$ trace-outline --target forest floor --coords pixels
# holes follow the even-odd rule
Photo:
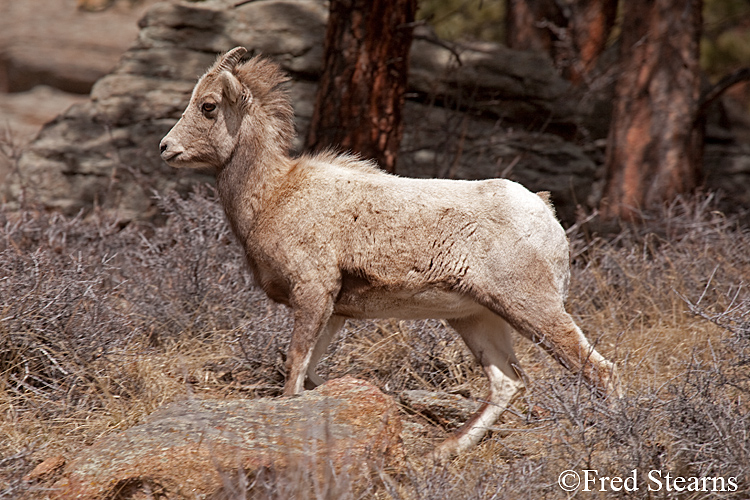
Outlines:
[[[570,498],[557,482],[564,471],[597,470],[596,477],[638,477],[638,489],[628,498],[747,498],[750,493],[750,286],[750,232],[716,210],[711,196],[678,201],[641,226],[623,226],[617,234],[604,238],[589,234],[585,224],[571,227],[572,283],[568,308],[600,352],[618,364],[624,398],[604,402],[532,343],[518,337],[515,346],[531,384],[479,446],[443,467],[429,467],[415,458],[393,491],[350,481],[329,487],[341,498]],[[170,195],[160,199],[167,225],[128,224],[93,216],[83,221],[32,209],[0,215],[0,498],[44,498],[44,490],[22,479],[38,462],[57,455],[71,456],[104,435],[134,426],[163,403],[190,398],[249,398],[280,395],[291,322],[286,308],[270,303],[254,285],[214,198],[202,191],[185,200]],[[440,321],[350,321],[321,364],[320,373],[328,379],[349,375],[369,381],[395,397],[407,388],[440,391],[481,399],[487,385],[481,371],[456,334]],[[585,494],[609,499],[620,483],[608,482]],[[408,442],[410,457],[432,445],[431,436]],[[461,422],[443,422],[436,434],[447,432]],[[677,491],[697,484],[700,491]]]

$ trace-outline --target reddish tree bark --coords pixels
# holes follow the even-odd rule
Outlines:
[[[696,126],[700,97],[699,47],[702,19],[702,0],[628,0],[624,14],[621,45],[620,69],[606,155],[607,178],[601,208],[603,218],[637,219],[639,211],[654,209],[678,195],[692,191],[699,183],[703,144],[703,127]]]
[[[325,43],[325,58],[324,71],[320,81],[312,122],[306,140],[307,148],[318,149],[334,146],[360,153],[363,157],[376,159],[382,167],[391,172],[395,170],[398,150],[402,135],[402,112],[408,72],[408,57],[413,35],[413,25],[418,0],[331,0]]]
[[[546,52],[554,56],[554,43],[557,39],[553,31],[549,29],[549,25],[564,27],[567,23],[566,19],[558,4],[555,0],[506,0],[506,42],[509,47],[518,50],[533,50]]]
[[[580,0],[564,2],[560,0],[506,0],[506,30],[507,46],[520,50],[540,50],[549,53],[555,64],[563,73],[565,77],[575,83],[582,82],[593,68],[599,56],[604,49],[616,19],[617,9],[617,0]]]
[[[605,48],[617,16],[617,0],[581,0],[574,3],[569,24],[573,48],[575,52],[573,61],[568,67],[568,78],[575,83],[582,81],[589,75],[594,68],[599,57]]]

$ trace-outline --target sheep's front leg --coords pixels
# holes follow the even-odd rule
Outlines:
[[[304,388],[312,389],[326,382],[325,380],[316,373],[316,368],[320,360],[325,353],[329,345],[338,331],[342,328],[345,322],[345,318],[337,315],[332,315],[329,319],[317,341],[310,360],[307,371],[307,381]]]
[[[316,345],[333,312],[333,300],[331,294],[318,290],[302,294],[294,302],[294,325],[287,358],[288,377],[283,391],[283,395],[292,395],[301,393],[304,388],[305,377]]]

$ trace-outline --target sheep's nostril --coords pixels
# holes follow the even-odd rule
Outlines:
[[[165,142],[164,142],[160,144],[160,152],[163,153],[168,149],[168,144]]]

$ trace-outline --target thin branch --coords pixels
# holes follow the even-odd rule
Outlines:
[[[700,98],[695,120],[696,121],[703,117],[706,113],[710,105],[732,86],[743,81],[750,81],[750,67],[743,67],[725,76],[716,84],[702,94]]]
[[[455,58],[459,66],[462,66],[462,63],[459,52],[456,50],[455,46],[441,39],[434,34],[430,32],[426,34],[424,33],[418,33],[415,31],[413,36],[414,40],[423,40],[443,48],[449,51]]]

